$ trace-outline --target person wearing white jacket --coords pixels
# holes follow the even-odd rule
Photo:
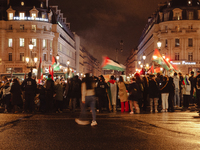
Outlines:
[[[190,95],[191,87],[191,83],[190,83],[188,75],[186,75],[183,82],[184,82],[182,86],[183,90],[182,89],[183,93],[183,103],[184,109],[188,109],[189,105]]]

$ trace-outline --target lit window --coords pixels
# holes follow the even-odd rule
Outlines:
[[[37,45],[37,39],[32,39],[33,46],[36,47]]]
[[[20,30],[24,30],[24,25],[20,25]]]
[[[21,6],[24,6],[24,2],[21,2]]]
[[[179,53],[175,53],[175,60],[179,60]]]
[[[36,31],[36,25],[32,25],[32,30]]]
[[[175,39],[175,47],[179,47],[180,45],[180,40],[179,39]]]
[[[19,16],[20,16],[20,20],[24,20],[25,14],[26,13],[20,13]]]
[[[188,54],[188,59],[189,61],[193,61],[193,54],[194,53],[190,52]]]
[[[8,47],[12,47],[13,41],[12,43],[12,38],[9,38],[8,41]]]
[[[189,11],[188,14],[188,18],[189,20],[193,20],[194,13],[191,11]]]
[[[9,20],[13,20],[13,13],[9,13]]]
[[[42,14],[42,18],[45,19],[46,18],[46,14]]]
[[[20,47],[24,47],[24,38],[20,38]]]
[[[46,41],[47,40],[43,39],[43,48],[47,47],[46,46]]]
[[[24,61],[24,53],[20,53],[20,61]]]
[[[9,61],[12,61],[12,53],[9,53]]]
[[[41,2],[40,7],[43,8],[43,3],[42,4]]]
[[[36,13],[32,13],[32,17],[35,21],[36,17]]]
[[[194,39],[190,38],[188,40],[188,45],[189,47],[193,47],[193,40]]]

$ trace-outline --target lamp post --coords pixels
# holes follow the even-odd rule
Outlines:
[[[71,61],[67,60],[67,68],[68,66],[67,72],[69,76],[70,71],[69,66],[70,62]]]
[[[160,39],[157,43],[157,45],[159,49],[159,51],[160,51],[162,44],[160,41]]]
[[[26,57],[27,68],[30,68],[32,74],[33,68],[36,68],[36,64],[38,59],[36,58],[38,57],[34,57],[34,59],[32,54],[33,46],[34,46],[32,42],[33,41],[30,41],[29,46],[30,51],[31,55],[30,59],[29,57]]]
[[[57,53],[56,57],[57,63],[59,61],[59,57],[60,57]]]

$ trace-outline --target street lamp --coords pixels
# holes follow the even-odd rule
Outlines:
[[[162,45],[163,44],[159,41],[158,40],[157,45],[160,51]]]
[[[56,58],[58,62],[59,59],[59,55],[57,53]]]
[[[33,45],[32,41],[30,41],[29,46],[30,51],[32,51],[34,45]]]
[[[70,72],[69,66],[70,62],[71,61],[67,60],[67,66],[68,68],[67,71],[68,76]]]
[[[141,61],[138,61],[139,66],[141,63]]]
[[[35,69],[36,67],[37,60],[36,56],[33,60],[32,49],[33,51],[33,46],[34,46],[32,42],[33,41],[30,41],[29,46],[30,51],[31,55],[30,59],[29,57],[26,57],[27,68],[30,68],[31,70],[31,74],[34,67]]]

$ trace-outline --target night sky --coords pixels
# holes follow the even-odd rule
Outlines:
[[[71,25],[71,31],[77,33],[81,38],[81,45],[85,47],[91,54],[101,62],[102,62],[102,56],[106,55],[115,60],[116,56],[116,48],[120,49],[120,41],[123,40],[124,42],[123,52],[119,54],[119,62],[124,63],[127,58],[130,54],[130,51],[134,48],[139,44],[139,39],[144,28],[147,22],[148,17],[158,8],[158,3],[162,2],[166,2],[166,0],[49,0],[49,5],[58,5],[58,7],[67,19],[67,20]]]

